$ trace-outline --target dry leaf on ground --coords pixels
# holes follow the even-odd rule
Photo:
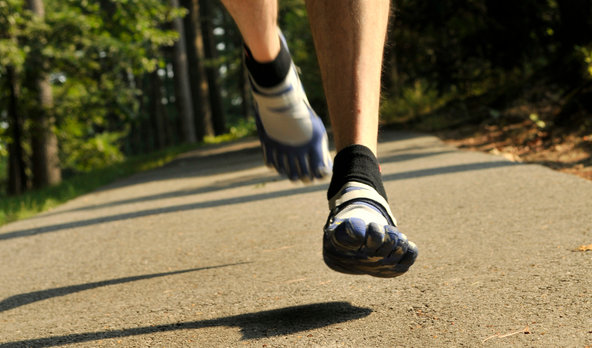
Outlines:
[[[581,251],[583,252],[588,251],[592,251],[592,244],[588,244],[590,245],[582,245],[576,249],[574,250],[577,251]]]

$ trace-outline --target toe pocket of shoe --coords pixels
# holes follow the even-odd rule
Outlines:
[[[285,168],[286,174],[291,181],[296,181],[300,179],[301,175],[296,161],[295,158],[286,154],[286,155],[283,156],[283,167]]]
[[[286,171],[284,167],[284,158],[283,153],[281,153],[275,149],[271,149],[272,157],[272,163],[278,173],[284,175],[286,174]]]
[[[370,251],[375,251],[381,247],[384,242],[385,238],[385,234],[382,228],[376,223],[373,222],[368,225],[366,232],[366,240],[365,244],[366,248]]]
[[[386,228],[383,238],[382,244],[377,248],[375,252],[376,256],[380,256],[386,258],[391,256],[397,247],[398,239],[396,236],[389,232]]]
[[[298,158],[296,165],[298,166],[298,170],[300,174],[300,178],[304,183],[308,183],[313,181],[313,176],[311,172],[310,167],[308,156],[303,156]]]
[[[409,245],[406,252],[403,256],[399,261],[399,265],[406,268],[407,269],[414,263],[416,259],[418,254],[418,250],[416,245],[412,242],[409,242]]]
[[[392,257],[401,257],[405,254],[408,249],[409,245],[406,236],[398,231],[396,227],[392,226],[385,226],[385,232],[386,239],[392,241],[391,248],[392,251],[390,255]]]
[[[275,151],[273,149],[266,145],[262,145],[262,149],[263,155],[264,164],[269,168],[276,168],[276,167],[274,159],[275,154],[274,156]]]
[[[310,166],[312,173],[315,177],[320,179],[323,178],[331,173],[331,168],[326,166],[327,164],[324,158],[324,154],[316,151],[311,151],[309,154],[309,160]]]
[[[357,249],[363,244],[365,237],[365,232],[366,226],[364,221],[360,219],[356,218],[352,218],[343,222],[336,227],[333,234],[333,240],[337,246],[352,250]]]

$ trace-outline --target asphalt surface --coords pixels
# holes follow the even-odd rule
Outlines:
[[[133,176],[74,200],[48,213],[0,227],[0,347],[43,347],[65,345],[91,347],[244,347],[282,347],[305,346],[340,347],[498,347],[584,347],[592,344],[592,252],[577,251],[579,246],[592,244],[592,182],[535,165],[518,164],[487,154],[459,151],[428,135],[385,132],[379,150],[386,189],[400,228],[420,248],[417,262],[406,275],[392,279],[344,275],[330,271],[321,260],[322,228],[328,211],[325,195],[328,181],[305,185],[282,180],[262,165],[261,156],[256,140],[206,148],[186,154],[163,168]]]

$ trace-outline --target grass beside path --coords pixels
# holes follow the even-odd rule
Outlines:
[[[135,173],[147,170],[161,166],[175,158],[180,153],[193,149],[197,145],[181,145],[149,154],[129,158],[124,162],[89,172],[79,174],[63,180],[60,184],[50,187],[25,193],[21,195],[12,197],[3,197],[0,201],[0,225],[29,217],[57,206],[67,201],[94,190],[99,187]]]
[[[254,125],[250,127],[242,127],[238,130],[233,127],[228,134],[215,137],[206,137],[205,142],[201,144],[183,145],[172,147],[149,154],[128,158],[124,162],[86,173],[82,173],[63,180],[60,184],[50,187],[25,193],[21,195],[12,197],[0,197],[0,226],[10,222],[30,217],[38,213],[48,210],[79,196],[90,192],[102,186],[135,173],[159,167],[171,161],[178,155],[206,144],[220,143],[239,139],[254,133]]]

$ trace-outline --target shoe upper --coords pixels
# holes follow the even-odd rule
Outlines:
[[[329,200],[329,208],[332,212],[331,215],[334,216],[338,213],[341,218],[345,218],[351,215],[359,217],[361,209],[352,213],[351,210],[356,208],[355,205],[360,205],[368,207],[380,212],[384,216],[386,224],[396,226],[397,223],[390,209],[388,202],[369,185],[357,182],[348,182],[342,187],[336,195]],[[357,204],[349,204],[354,202]]]
[[[251,82],[256,111],[266,134],[272,139],[287,145],[296,146],[302,145],[308,143],[311,139],[313,135],[313,119],[316,115],[310,106],[294,65],[293,65],[284,81],[278,85],[272,88],[264,88],[257,86],[251,78]]]

